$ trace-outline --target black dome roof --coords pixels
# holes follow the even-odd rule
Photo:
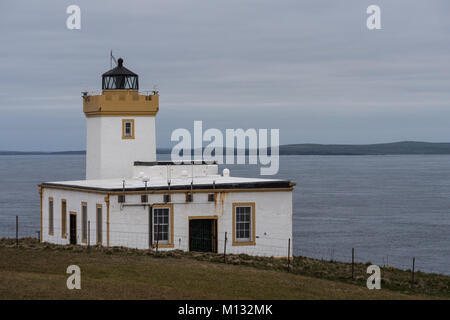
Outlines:
[[[119,58],[117,67],[114,68],[104,73],[102,76],[113,76],[117,75],[126,76],[126,75],[133,76],[138,76],[137,74],[131,71],[123,66],[123,59],[121,58]]]

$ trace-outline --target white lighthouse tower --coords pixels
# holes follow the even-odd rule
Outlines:
[[[132,177],[135,160],[150,162],[156,161],[155,117],[159,109],[159,96],[156,91],[149,95],[139,95],[138,75],[129,70],[123,66],[123,59],[120,58],[116,67],[102,75],[102,95],[84,95],[83,109],[87,119],[86,168],[86,179],[91,180]]]

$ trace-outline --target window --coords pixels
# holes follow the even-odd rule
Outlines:
[[[54,233],[54,203],[53,198],[49,198],[49,235],[53,235]]]
[[[67,221],[66,223],[67,210],[67,206],[66,201],[67,200],[63,199],[61,201],[61,236],[62,238],[66,238],[67,236],[66,227]]]
[[[102,244],[102,205],[97,205],[96,211],[97,225],[97,244]]]
[[[124,135],[127,137],[131,137],[132,135],[132,129],[131,122],[125,122],[125,128]]]
[[[153,236],[152,241],[153,246],[164,247],[173,247],[173,206],[170,204],[166,205],[153,205],[152,231]]]
[[[251,225],[250,227],[251,219],[251,207],[236,207],[236,240],[239,241],[249,241],[250,239]]]
[[[85,243],[87,242],[88,232],[88,223],[87,208],[87,204],[86,202],[82,202],[82,207],[81,211],[82,215],[81,220],[82,218],[82,242]]]
[[[233,245],[255,245],[255,203],[233,203]]]
[[[122,139],[134,139],[134,119],[123,119],[122,122]]]
[[[155,208],[153,217],[154,221],[154,241],[156,242],[158,241],[162,243],[168,243],[169,237],[169,208]]]

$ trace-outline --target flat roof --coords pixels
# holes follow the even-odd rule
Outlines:
[[[205,161],[201,160],[195,160],[191,161],[183,161],[179,163],[178,162],[170,161],[154,161],[150,162],[146,161],[134,161],[134,166],[154,166],[163,165],[161,166],[168,165],[174,166],[179,165],[215,165],[219,164],[216,161],[212,162]]]
[[[193,179],[189,177],[183,178],[174,178],[170,180],[170,190],[190,190],[192,182],[192,189],[213,189],[214,187],[218,189],[243,189],[247,188],[251,189],[258,188],[288,188],[296,185],[287,180],[273,179],[250,178],[234,177],[224,177],[220,175],[212,175],[204,177],[194,177]],[[71,187],[79,189],[106,191],[123,191],[123,179],[102,179],[100,180],[87,180],[67,181],[47,182],[40,184],[44,187],[46,186],[61,187]],[[145,191],[145,183],[139,179],[125,179],[125,191]],[[169,190],[168,181],[164,179],[150,179],[147,184],[147,190]]]

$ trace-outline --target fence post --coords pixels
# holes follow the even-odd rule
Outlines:
[[[227,232],[225,232],[224,247],[224,263],[226,263],[226,250],[227,236]]]
[[[352,279],[354,279],[354,248],[352,248]]]
[[[88,219],[88,235],[87,235],[88,237],[87,241],[88,239],[88,243],[87,245],[89,250],[90,246],[90,222]]]
[[[18,216],[16,216],[16,245],[17,247],[19,243],[18,234]]]
[[[287,265],[287,270],[289,273],[290,269],[290,244],[291,240],[289,237],[288,242],[288,250]]]
[[[414,284],[414,280],[415,266],[415,257],[413,257],[412,272],[411,286],[415,285]]]

